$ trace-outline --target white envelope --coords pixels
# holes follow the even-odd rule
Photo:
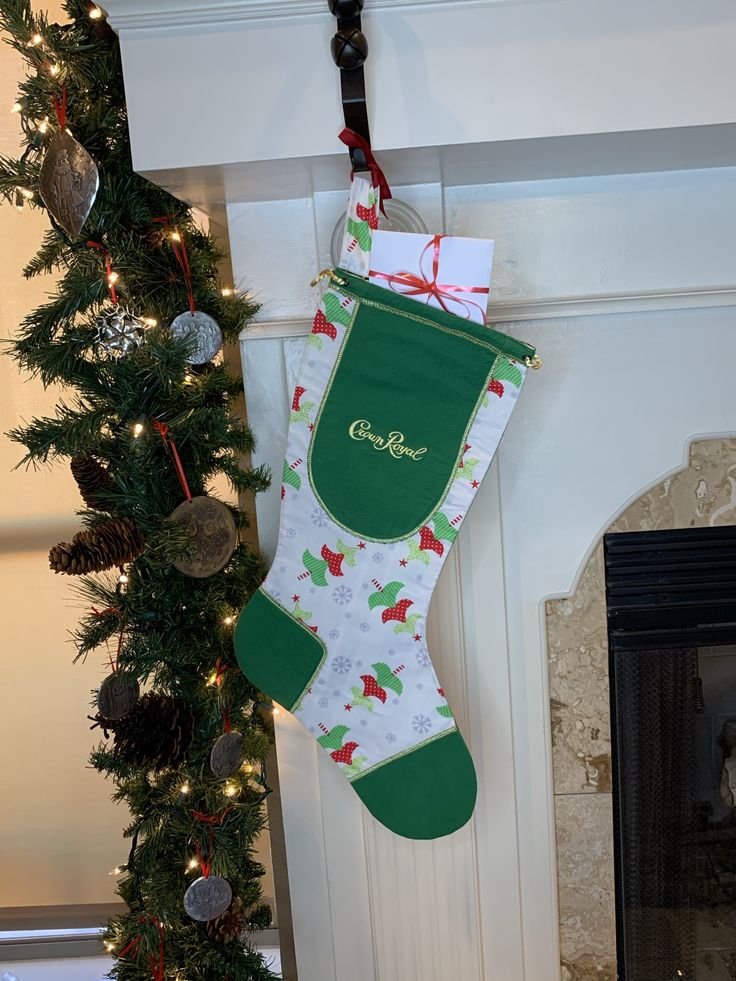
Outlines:
[[[485,324],[485,314],[490,288],[494,242],[490,240],[451,236],[440,236],[379,230],[374,231],[370,265],[369,279],[376,285],[410,297],[419,302],[443,309],[467,319]]]

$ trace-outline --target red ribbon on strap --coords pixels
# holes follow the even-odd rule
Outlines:
[[[62,132],[64,132],[66,127],[67,103],[67,90],[65,84],[61,83],[61,99],[59,100],[56,96],[52,96],[55,111],[60,130]]]
[[[370,145],[366,139],[352,129],[345,127],[337,137],[350,149],[361,149],[364,155],[371,175],[373,186],[380,188],[380,208],[385,216],[384,201],[392,198],[392,193],[386,177],[374,156]],[[351,173],[351,180],[354,176],[354,169]]]
[[[139,922],[142,927],[147,922],[151,922],[157,929],[159,941],[158,944],[158,957],[152,953],[149,954],[149,962],[152,972],[153,981],[165,981],[165,954],[164,931],[163,926],[158,918],[153,916],[147,921],[146,917],[140,917]],[[142,938],[140,935],[131,940],[117,955],[119,959],[123,959],[127,954],[138,951]]]
[[[202,849],[198,841],[195,842],[195,847],[203,876],[209,878],[212,862],[212,858],[215,830],[213,826],[210,831],[208,853],[209,859],[205,860]]]
[[[419,264],[420,276],[407,270],[391,274],[373,270],[369,270],[369,277],[382,279],[389,283],[390,289],[407,296],[426,296],[428,301],[433,297],[444,311],[454,313],[447,304],[457,304],[464,312],[462,316],[469,319],[471,306],[476,307],[481,313],[485,324],[485,312],[481,306],[473,301],[462,299],[453,294],[462,293],[489,294],[489,287],[442,284],[438,283],[440,253],[441,235],[435,235],[427,244],[421,254]],[[431,270],[426,272],[425,265],[431,257]]]
[[[95,249],[101,252],[105,260],[107,284],[110,291],[111,300],[114,304],[118,303],[113,277],[113,272],[110,253],[108,249],[102,244],[88,239],[87,246]]]
[[[190,311],[193,316],[195,312],[195,303],[193,291],[193,282],[188,254],[183,236],[177,229],[172,228],[171,219],[168,215],[160,218],[154,218],[152,222],[163,224],[170,238],[172,250],[182,271],[187,293]]]
[[[185,495],[188,501],[192,501],[192,495],[189,488],[181,461],[174,440],[168,435],[169,429],[167,425],[159,420],[153,419],[153,425],[154,429],[159,432],[165,445],[171,454],[176,472]]]

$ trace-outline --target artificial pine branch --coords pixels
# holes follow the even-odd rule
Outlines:
[[[190,579],[173,570],[171,562],[191,545],[184,530],[168,518],[184,496],[166,447],[152,424],[164,420],[175,439],[192,494],[202,494],[221,475],[238,491],[263,489],[268,475],[242,466],[242,457],[253,449],[253,435],[232,412],[242,386],[223,363],[194,367],[187,363],[188,344],[174,341],[166,326],[188,306],[186,289],[165,228],[154,220],[166,216],[187,242],[196,306],[216,318],[227,342],[233,342],[256,306],[240,292],[224,296],[217,274],[222,252],[213,238],[196,225],[191,209],[133,172],[118,42],[104,21],[89,18],[90,0],[65,0],[68,23],[55,24],[33,11],[30,0],[0,0],[0,30],[29,67],[18,94],[25,147],[19,160],[0,157],[0,198],[16,204],[19,186],[34,193],[27,206],[44,209],[37,186],[44,153],[58,130],[52,99],[66,86],[68,127],[97,162],[101,181],[96,201],[79,241],[71,241],[53,225],[23,272],[28,277],[54,272],[59,276],[55,292],[19,324],[10,352],[19,368],[66,390],[52,414],[21,423],[9,435],[25,447],[25,462],[34,466],[76,457],[93,458],[102,470],[86,470],[83,546],[104,538],[112,514],[145,536],[145,551],[125,564],[125,585],[118,570],[77,577],[74,585],[85,610],[73,634],[78,658],[113,657],[151,693],[132,720],[91,752],[92,765],[111,780],[113,799],[129,807],[132,818],[121,847],[118,893],[129,909],[109,922],[104,938],[114,956],[135,940],[134,953],[116,959],[110,976],[122,981],[151,981],[150,954],[158,958],[160,936],[156,923],[165,925],[165,973],[185,981],[270,981],[274,977],[247,942],[228,938],[246,910],[249,928],[268,925],[269,914],[260,897],[261,866],[253,859],[254,840],[265,826],[264,800],[268,792],[263,763],[272,736],[255,688],[241,675],[234,657],[231,620],[264,578],[262,559],[241,543],[223,571],[205,580]],[[210,830],[195,815],[225,815],[216,828],[211,870],[228,878],[238,901],[232,918],[213,934],[185,914],[182,895],[197,873],[187,868],[195,840],[205,844]],[[111,256],[120,299],[132,312],[153,322],[139,347],[123,357],[102,350],[97,339],[97,317],[111,306],[103,254],[86,243],[98,242]],[[223,730],[223,705],[228,705],[230,724],[244,735],[248,766],[230,778],[231,794],[209,768],[211,747]],[[173,738],[159,719],[148,734],[150,706],[165,705],[176,731]],[[89,568],[101,566],[96,552]]]

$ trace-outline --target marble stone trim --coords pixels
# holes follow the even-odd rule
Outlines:
[[[609,688],[603,535],[589,557],[572,595],[546,602],[546,614],[551,710],[562,981],[616,981],[616,964]],[[624,509],[605,532],[655,531],[736,524],[736,437],[696,440],[690,444],[687,465],[650,489]]]

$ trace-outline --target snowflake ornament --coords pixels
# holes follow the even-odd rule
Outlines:
[[[103,310],[96,319],[98,344],[103,351],[108,354],[125,356],[142,343],[145,333],[145,323],[125,308],[117,306],[110,309]]]

